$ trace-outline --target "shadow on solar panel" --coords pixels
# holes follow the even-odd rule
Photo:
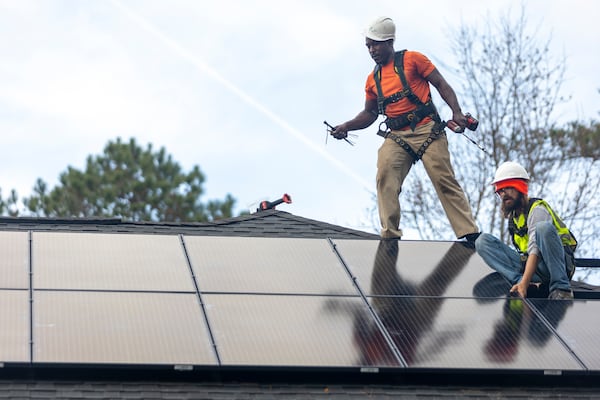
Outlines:
[[[460,273],[474,253],[473,249],[461,242],[455,242],[448,250],[426,279],[418,283],[403,278],[398,271],[397,267],[399,252],[397,240],[380,240],[375,256],[371,279],[372,309],[378,319],[371,319],[365,314],[369,311],[363,308],[355,308],[354,313],[356,331],[354,335],[355,341],[360,350],[361,358],[360,363],[364,365],[387,365],[392,363],[389,351],[385,351],[383,343],[387,341],[399,350],[407,364],[411,364],[415,357],[420,339],[431,327],[443,303],[441,299],[447,288]]]

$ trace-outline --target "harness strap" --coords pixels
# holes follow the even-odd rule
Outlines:
[[[406,97],[410,94],[410,90],[402,90],[391,95],[386,98],[384,98],[382,104],[384,108],[389,104],[397,102]]]
[[[415,164],[421,158],[422,154],[420,156],[399,136],[395,134],[388,130],[387,131],[379,130],[377,134],[385,138],[389,138],[396,142],[399,145],[404,148],[404,149],[413,159],[412,163]]]
[[[378,135],[382,136],[385,138],[390,138],[405,149],[413,159],[413,164],[420,160],[430,144],[444,132],[444,126],[430,96],[424,104],[419,97],[414,94],[407,81],[404,71],[404,56],[406,49],[395,53],[394,58],[394,69],[401,82],[403,89],[387,97],[383,97],[383,92],[381,84],[381,67],[378,63],[374,70],[374,78],[376,85],[378,94],[377,98],[378,114],[385,114],[385,110],[388,105],[406,98],[416,106],[415,110],[393,118],[388,118],[383,122],[386,126],[385,130],[379,129]],[[416,152],[400,137],[390,132],[390,129],[395,130],[400,130],[408,126],[414,131],[418,123],[426,117],[430,117],[435,123],[431,133]]]
[[[395,53],[394,58],[394,70],[399,77],[404,89],[387,97],[383,97],[383,91],[381,85],[381,65],[377,64],[374,70],[374,78],[378,93],[377,104],[378,102],[378,114],[385,114],[385,110],[388,105],[399,101],[404,98],[408,98],[418,108],[424,105],[420,98],[413,93],[407,81],[404,71],[404,64],[403,60],[406,49]],[[428,99],[429,102],[432,99]]]
[[[383,95],[383,91],[381,85],[381,66],[377,63],[374,70],[374,79],[376,84],[378,95],[377,97],[378,113],[382,115],[385,113],[385,109],[387,105],[385,102],[385,98]],[[397,101],[400,99],[396,100]]]
[[[441,121],[437,113],[435,106],[432,101],[428,101],[428,102],[408,113],[402,114],[396,117],[389,117],[385,120],[388,127],[394,130],[400,130],[408,126],[414,131],[417,123],[418,123],[426,117],[431,117],[435,122],[440,123]]]
[[[419,156],[419,160],[422,157],[426,150],[432,142],[440,137],[444,132],[444,128],[443,124],[435,123],[433,127],[431,132],[426,140],[421,146],[417,152],[417,156]]]
[[[404,55],[406,50],[403,50],[395,54],[394,62],[394,66],[395,72],[399,75],[404,91],[408,92],[406,96],[413,104],[417,105],[417,109],[424,104],[423,103],[418,96],[413,93],[408,84],[404,71],[404,61],[403,63]]]
[[[405,141],[399,136],[391,132],[389,128],[386,130],[379,129],[377,134],[385,138],[390,138],[403,148],[412,157],[413,161],[412,163],[414,164],[420,160],[424,154],[426,150],[434,140],[438,139],[444,132],[444,128],[443,124],[436,123],[433,127],[431,132],[426,140],[422,144],[419,149],[415,152],[406,141]],[[386,124],[385,120],[380,126]]]

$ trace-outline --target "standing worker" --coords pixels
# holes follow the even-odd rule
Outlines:
[[[488,265],[506,278],[512,285],[510,292],[525,298],[531,283],[539,289],[540,283],[548,290],[550,299],[573,299],[570,281],[575,269],[574,254],[577,242],[564,223],[543,199],[528,197],[529,174],[519,163],[509,161],[499,165],[492,183],[496,193],[502,201],[501,209],[509,224],[509,229],[516,251],[491,234],[483,233],[475,242],[476,250]]]
[[[365,108],[352,119],[336,126],[331,133],[336,139],[346,139],[349,131],[367,128],[382,114],[387,117],[385,121],[386,128],[377,133],[385,138],[378,152],[376,185],[382,238],[399,238],[403,235],[400,227],[400,206],[399,197],[403,183],[413,164],[421,160],[434,187],[457,238],[464,238],[473,242],[479,234],[468,200],[456,179],[451,162],[444,125],[432,101],[429,83],[433,85],[454,113],[452,118],[463,130],[467,123],[467,117],[462,113],[455,92],[429,59],[419,52],[404,50],[398,52],[394,51],[395,25],[389,17],[379,17],[366,30],[366,46],[372,58],[377,64],[374,70],[367,78]]]

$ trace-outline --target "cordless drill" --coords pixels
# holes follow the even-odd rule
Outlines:
[[[477,129],[479,121],[475,118],[469,113],[465,113],[466,121],[466,128],[472,131],[474,131]],[[464,127],[463,129],[459,124],[452,120],[449,120],[446,124],[447,127],[453,131],[457,133],[460,133],[464,131]]]

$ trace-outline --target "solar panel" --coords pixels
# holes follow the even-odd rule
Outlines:
[[[415,368],[511,369],[526,370],[582,370],[583,368],[564,345],[556,338],[527,304],[520,299],[507,299],[481,302],[476,299],[405,296],[407,297],[369,297],[378,316],[383,322],[408,367]]]
[[[195,290],[179,237],[174,235],[152,235],[33,232],[32,249],[34,285],[35,289],[116,290],[188,291]]]
[[[338,294],[348,295],[357,294],[356,290],[329,243],[326,239],[257,238],[239,237],[214,237],[184,236],[186,247],[200,289],[205,292],[271,293]]]
[[[29,362],[30,358],[29,337],[29,318],[30,314],[29,303],[29,291],[19,290],[0,290],[0,325],[1,329],[0,338],[0,362]]]
[[[151,293],[136,292],[122,293],[63,291],[36,291],[34,301],[33,362],[57,363],[120,364],[216,365],[216,358],[211,347],[211,342],[197,297],[193,294]]]
[[[550,337],[545,345],[547,351],[539,352],[539,348],[530,341],[520,339],[520,331],[503,329],[503,324],[515,324],[515,314],[505,311],[510,304],[531,320],[539,322],[536,314],[521,300],[505,300],[510,286],[500,276],[493,275],[496,279],[490,279],[490,270],[466,243],[409,241],[361,241],[335,240],[335,245],[372,307],[408,367],[417,368],[442,368],[450,366],[457,368],[554,369],[577,370],[582,368],[563,345],[538,323],[541,331],[538,335]]]
[[[0,232],[0,288],[14,288],[25,289],[29,287],[29,241],[27,232]]]
[[[148,234],[51,232],[0,232],[1,267],[0,308],[4,334],[0,335],[0,362],[71,365],[89,364],[139,366],[191,365],[217,369],[224,367],[248,368],[281,367],[318,368],[385,368],[416,371],[443,370],[520,371],[587,373],[600,370],[600,352],[593,333],[600,324],[600,302],[577,300],[570,302],[507,298],[509,283],[490,269],[467,243],[449,242],[230,237]]]
[[[386,294],[393,295],[420,295],[454,297],[490,297],[505,296],[509,288],[508,283],[502,280],[490,285],[479,283],[483,276],[492,272],[475,253],[473,249],[460,242],[442,242],[408,241],[334,240],[334,243],[342,258],[364,293],[368,295]]]
[[[579,300],[571,302],[567,301],[550,301],[543,299],[530,299],[532,303],[564,343],[583,363],[588,370],[600,371],[600,348],[598,338],[598,327],[600,327],[600,302],[592,300]]]
[[[373,321],[360,297],[289,296],[279,295],[209,294],[204,297],[207,304],[208,316],[215,335],[215,341],[224,366],[252,366],[359,367],[370,364],[362,357],[359,338],[371,332],[366,332],[374,327]],[[399,361],[385,341],[382,335],[378,335],[370,345],[372,350],[381,356],[378,366],[399,366]]]

